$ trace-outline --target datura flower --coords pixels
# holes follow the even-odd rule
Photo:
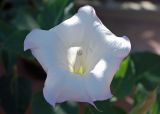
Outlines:
[[[47,76],[43,90],[44,97],[48,103],[54,106],[56,103],[60,103],[69,100],[83,102],[87,102],[94,105],[94,101],[101,100],[105,100],[111,98],[112,96],[110,89],[110,85],[113,77],[119,67],[121,61],[129,54],[131,47],[130,41],[126,36],[122,37],[118,37],[105,27],[97,16],[93,7],[89,6],[81,7],[75,15],[49,30],[44,30],[36,29],[31,31],[27,36],[24,42],[24,50],[31,49],[32,54],[40,63],[47,74]]]

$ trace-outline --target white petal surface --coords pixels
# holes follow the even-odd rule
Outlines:
[[[71,100],[83,102],[87,102],[93,104],[94,101],[99,100],[104,100],[110,98],[112,95],[110,89],[110,85],[114,75],[118,69],[121,62],[123,58],[127,56],[130,51],[131,47],[130,40],[126,37],[118,37],[113,34],[110,30],[105,27],[96,15],[95,10],[90,6],[84,6],[78,10],[77,14],[63,22],[59,25],[47,31],[43,30],[34,30],[28,34],[24,43],[24,50],[31,49],[32,53],[35,57],[40,63],[46,72],[47,74],[47,79],[46,79],[43,91],[45,99],[52,105],[63,102],[67,100]],[[72,57],[70,58],[68,63],[67,53],[70,48],[73,47],[79,47],[84,50],[85,64],[87,68],[84,77],[70,72],[68,68],[68,64],[73,62]],[[71,53],[74,51],[69,51]]]
[[[32,53],[35,57],[40,63],[46,72],[48,72],[47,71],[49,67],[54,65],[55,64],[66,67],[66,61],[67,61],[64,55],[66,53],[63,53],[66,48],[64,46],[61,42],[61,41],[55,32],[56,31],[50,31],[35,29],[36,30],[32,30],[27,36],[24,42],[24,50],[31,49]],[[61,48],[62,47],[64,48]]]
[[[54,70],[49,70],[52,71],[48,73],[47,77],[43,91],[45,99],[51,104],[54,105],[55,103],[59,103],[63,102],[67,100],[72,100],[84,102],[89,102],[90,100],[88,95],[86,91],[86,88],[84,84],[85,77],[77,76],[75,76],[69,72],[60,69],[56,69],[56,72],[59,71],[58,74],[54,73]]]

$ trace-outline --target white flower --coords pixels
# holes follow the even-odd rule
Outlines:
[[[109,99],[112,95],[110,89],[110,85],[113,77],[119,67],[120,63],[124,57],[126,57],[130,51],[131,47],[130,42],[127,37],[119,37],[115,36],[112,32],[105,27],[96,15],[95,10],[90,6],[85,6],[80,8],[76,14],[72,17],[63,22],[57,26],[49,30],[42,30],[36,29],[30,32],[27,36],[24,42],[24,50],[31,49],[31,51],[34,56],[40,63],[46,72],[47,76],[43,90],[44,96],[48,103],[54,106],[56,103],[60,103],[69,100],[84,102],[87,102],[91,104],[95,101]]]

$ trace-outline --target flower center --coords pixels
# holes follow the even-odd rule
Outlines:
[[[84,52],[82,48],[80,47],[73,47],[69,48],[68,52],[68,56],[69,68],[70,72],[74,73],[75,74],[84,75],[84,74],[86,71],[86,69],[84,61]]]

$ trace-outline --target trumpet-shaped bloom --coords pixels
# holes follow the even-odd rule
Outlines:
[[[130,52],[131,46],[129,39],[126,37],[118,37],[115,35],[108,29],[104,26],[97,16],[93,7],[89,6],[85,6],[80,8],[76,14],[72,17],[63,22],[57,26],[49,30],[44,30],[36,29],[31,31],[27,36],[24,42],[24,50],[30,49],[33,55],[39,62],[47,73],[47,77],[45,83],[43,91],[44,96],[47,102],[54,106],[56,103],[60,103],[69,100],[84,102],[87,102],[91,104],[95,101],[100,100],[106,100],[112,96],[110,89],[110,85],[113,77],[119,67],[120,63],[128,54]]]

